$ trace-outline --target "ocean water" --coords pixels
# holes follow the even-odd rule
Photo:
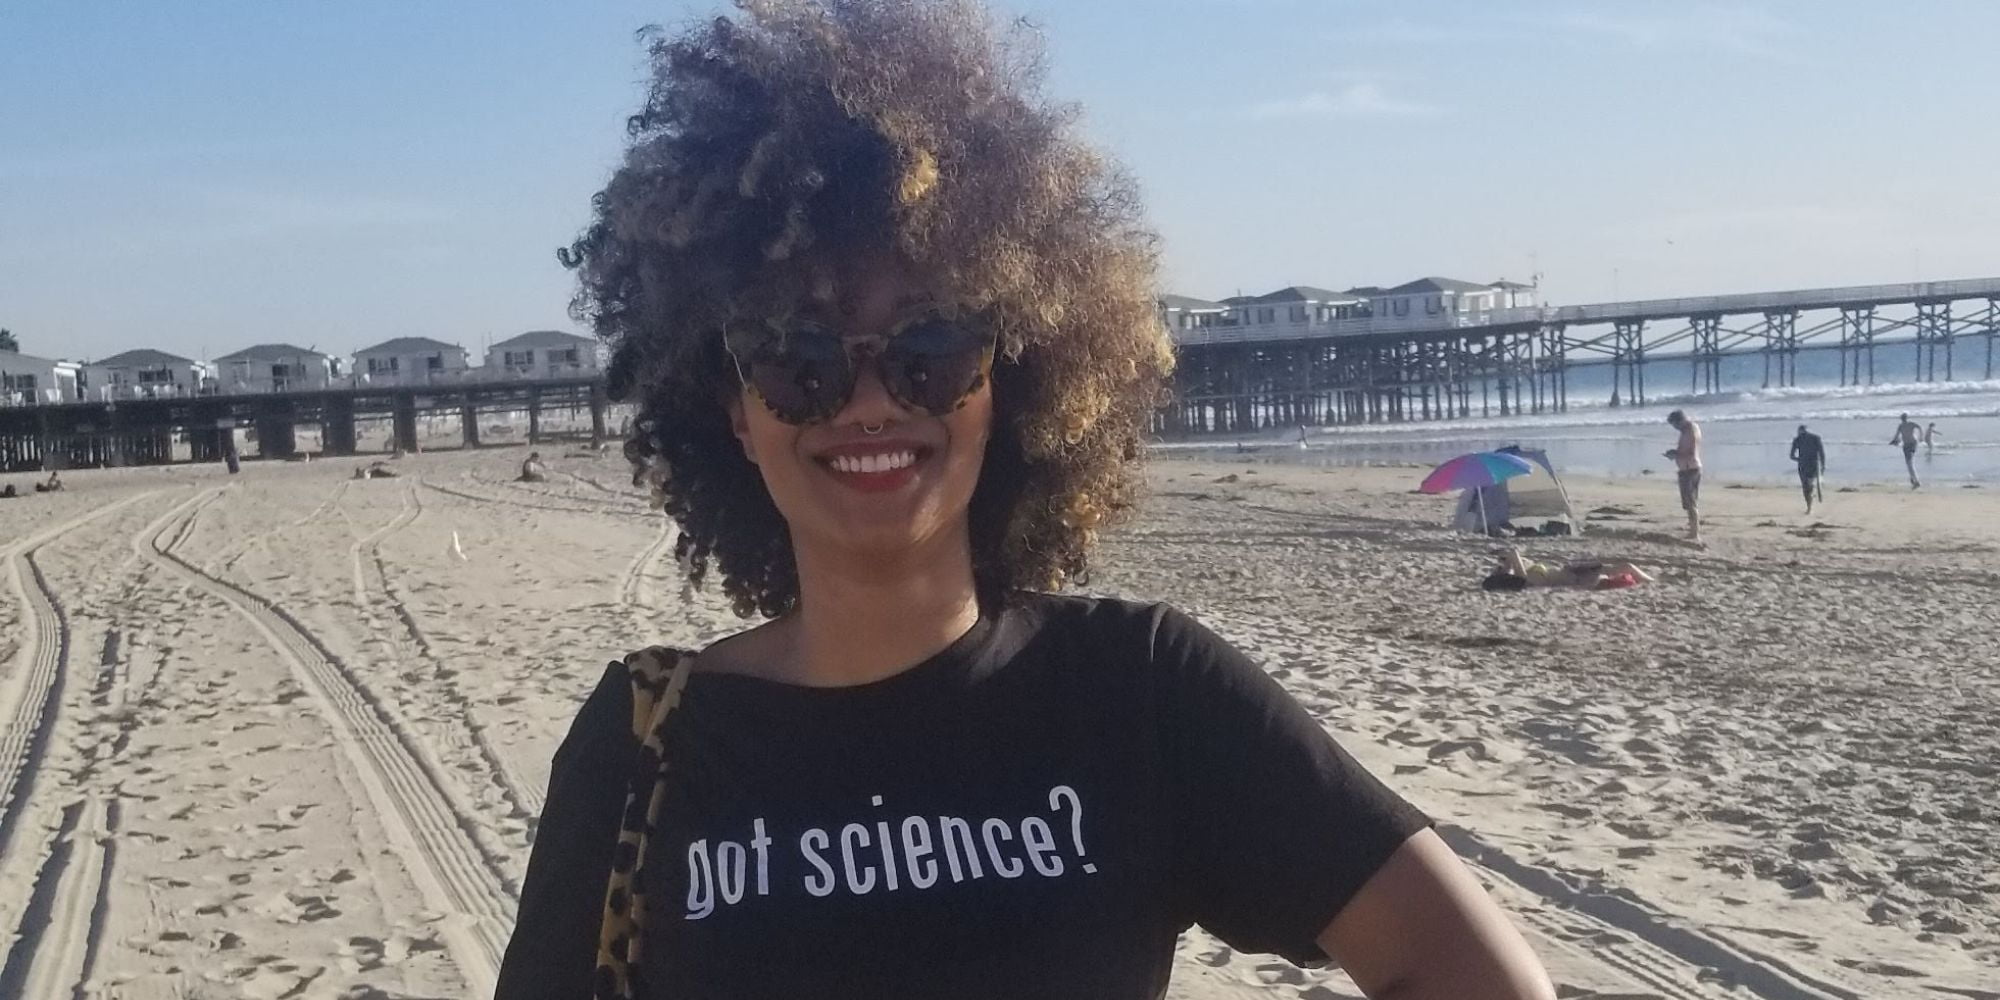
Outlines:
[[[1788,458],[1789,443],[1802,423],[1821,436],[1828,450],[1828,485],[1907,482],[1900,448],[1888,443],[1902,413],[1923,424],[1936,423],[1940,436],[1934,451],[1919,450],[1915,468],[1921,480],[1934,485],[2000,484],[2000,379],[1984,380],[1984,342],[1961,342],[1953,381],[1918,382],[1913,376],[1915,347],[1905,344],[1877,346],[1875,386],[1841,386],[1835,352],[1805,352],[1798,357],[1798,387],[1764,388],[1762,361],[1754,357],[1726,359],[1720,393],[1690,393],[1688,361],[1669,357],[1647,363],[1647,406],[1610,407],[1610,369],[1594,366],[1571,371],[1568,413],[1354,426],[1310,427],[1302,447],[1295,427],[1155,445],[1157,452],[1215,457],[1241,454],[1263,460],[1325,465],[1435,463],[1466,452],[1517,444],[1545,449],[1561,471],[1617,477],[1671,474],[1672,464],[1661,455],[1677,437],[1664,418],[1671,409],[1683,409],[1703,426],[1706,478],[1712,482],[1796,482],[1795,466]]]

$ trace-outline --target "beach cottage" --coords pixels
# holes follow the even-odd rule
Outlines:
[[[527,332],[492,345],[486,353],[485,368],[490,378],[511,380],[592,377],[601,373],[608,361],[608,351],[598,339],[554,330]]]
[[[214,359],[218,391],[226,394],[265,393],[328,389],[341,376],[338,360],[320,352],[287,344],[259,344]]]
[[[73,362],[47,359],[8,351],[0,351],[0,405],[25,405],[74,402],[80,398],[79,386],[81,366]]]
[[[82,397],[92,401],[184,397],[195,396],[213,388],[212,368],[207,364],[153,349],[136,349],[84,364],[81,379]]]
[[[1504,280],[1487,284],[1440,277],[1426,277],[1387,289],[1353,289],[1354,293],[1366,299],[1370,314],[1379,319],[1456,324],[1467,316],[1488,313],[1502,309],[1527,308],[1537,304],[1535,286]]]
[[[1222,300],[1239,325],[1278,326],[1299,326],[1353,318],[1363,310],[1364,300],[1356,295],[1310,286],[1289,286],[1275,291],[1255,296],[1235,296]]]
[[[370,386],[418,386],[463,380],[469,367],[467,353],[462,347],[423,337],[400,337],[354,352],[354,370],[357,379]]]

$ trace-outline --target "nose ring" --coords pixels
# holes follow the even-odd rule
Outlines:
[[[885,427],[880,424],[871,425],[863,424],[861,430],[866,435],[878,435]]]

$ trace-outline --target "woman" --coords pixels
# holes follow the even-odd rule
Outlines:
[[[1509,547],[1495,568],[1482,582],[1482,588],[1491,591],[1515,591],[1538,587],[1561,587],[1583,589],[1617,589],[1655,581],[1655,577],[1635,564],[1628,562],[1580,561],[1561,564],[1526,559],[1518,549]]]
[[[1046,593],[1085,576],[1096,534],[1136,500],[1142,433],[1173,361],[1151,299],[1154,248],[1128,184],[1071,134],[1068,113],[1037,101],[1037,58],[965,1],[766,0],[653,47],[655,77],[624,164],[597,199],[595,223],[562,258],[582,275],[578,311],[615,345],[612,388],[640,408],[626,452],[681,530],[677,551],[696,586],[713,570],[740,614],[767,621],[697,652],[650,648],[611,665],[557,753],[499,997],[1160,997],[1178,933],[1197,921],[1237,947],[1306,962],[1334,957],[1372,997],[1552,997],[1535,957],[1417,811],[1366,774],[1268,677],[1215,635],[1170,608]]]

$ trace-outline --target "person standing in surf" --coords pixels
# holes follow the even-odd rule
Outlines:
[[[613,345],[612,392],[639,408],[625,453],[681,531],[675,550],[696,587],[713,573],[741,616],[763,621],[698,651],[654,646],[611,663],[556,753],[498,998],[1158,998],[1166,993],[1177,936],[1198,923],[1238,948],[1306,963],[1335,959],[1370,998],[1553,998],[1537,957],[1420,812],[1360,767],[1285,690],[1239,650],[1171,606],[1056,593],[1087,576],[1098,535],[1139,501],[1145,434],[1174,360],[1154,305],[1156,244],[1129,181],[1074,134],[1073,113],[1042,100],[1032,28],[1003,30],[964,0],[759,0],[652,45],[653,79],[623,163],[594,202],[594,222],[562,257],[581,277],[575,312]]]
[[[1702,469],[1701,454],[1701,432],[1698,424],[1678,409],[1668,415],[1667,422],[1679,432],[1676,446],[1666,451],[1663,456],[1674,462],[1680,501],[1688,519],[1687,532],[1689,538],[1697,543],[1701,542],[1699,504]]]
[[[1921,485],[1918,477],[1914,470],[1914,458],[1923,437],[1923,428],[1909,418],[1908,414],[1904,412],[1890,442],[1892,445],[1901,444],[1911,489],[1918,489]]]

